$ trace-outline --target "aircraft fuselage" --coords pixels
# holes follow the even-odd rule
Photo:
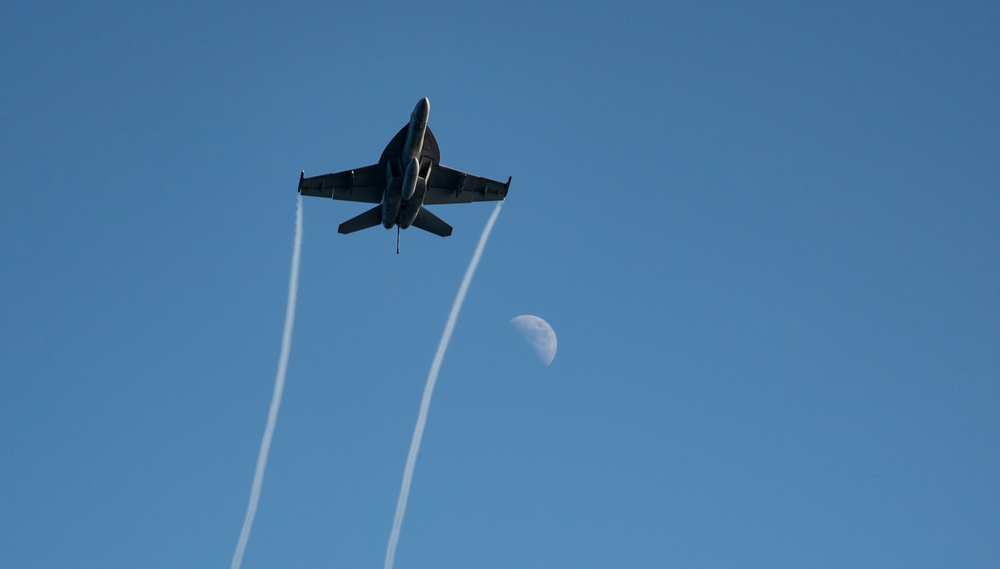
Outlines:
[[[388,157],[386,164],[386,186],[382,206],[382,224],[386,229],[396,225],[403,229],[410,227],[417,215],[423,203],[428,178],[434,161],[423,155],[424,143],[429,117],[429,101],[425,97],[417,103],[411,115],[402,152],[399,157]]]

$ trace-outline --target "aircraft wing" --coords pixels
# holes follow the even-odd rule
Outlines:
[[[357,169],[307,178],[301,175],[298,189],[301,195],[331,198],[341,200],[371,203],[381,203],[386,176],[384,169],[376,164]]]
[[[463,203],[469,203],[479,201],[495,201],[502,200],[506,197],[510,183],[510,179],[504,183],[468,174],[440,165],[431,170],[431,174],[423,203],[429,205]]]

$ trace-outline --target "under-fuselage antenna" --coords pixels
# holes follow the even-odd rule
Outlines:
[[[400,244],[400,228],[398,224],[397,226],[397,241],[396,245],[397,245],[396,249],[396,253],[399,254]]]

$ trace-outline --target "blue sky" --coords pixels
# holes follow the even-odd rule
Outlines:
[[[396,556],[396,567],[995,567],[1000,556],[1000,229],[1000,43],[996,3],[770,3],[634,4],[438,3],[147,5],[14,2],[0,6],[0,502],[0,565],[14,567],[227,567],[242,523],[278,358],[292,252],[297,174],[315,175],[373,163],[421,96],[431,99],[431,121],[445,165],[513,183],[479,266],[442,367]],[[456,228],[447,239],[408,229],[397,257],[394,233],[377,228],[343,237],[335,229],[364,205],[306,198],[298,311],[284,398],[261,500],[243,567],[381,567],[421,390],[455,294],[492,205],[440,206],[434,211]],[[525,312],[548,319],[560,338],[557,359],[545,369],[507,322]]]

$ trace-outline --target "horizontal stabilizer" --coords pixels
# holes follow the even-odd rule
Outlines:
[[[451,236],[452,232],[452,227],[433,214],[425,208],[421,207],[412,225],[421,229],[443,237]]]
[[[342,234],[347,234],[372,227],[381,223],[382,219],[382,206],[378,205],[373,208],[341,224],[337,231]]]

